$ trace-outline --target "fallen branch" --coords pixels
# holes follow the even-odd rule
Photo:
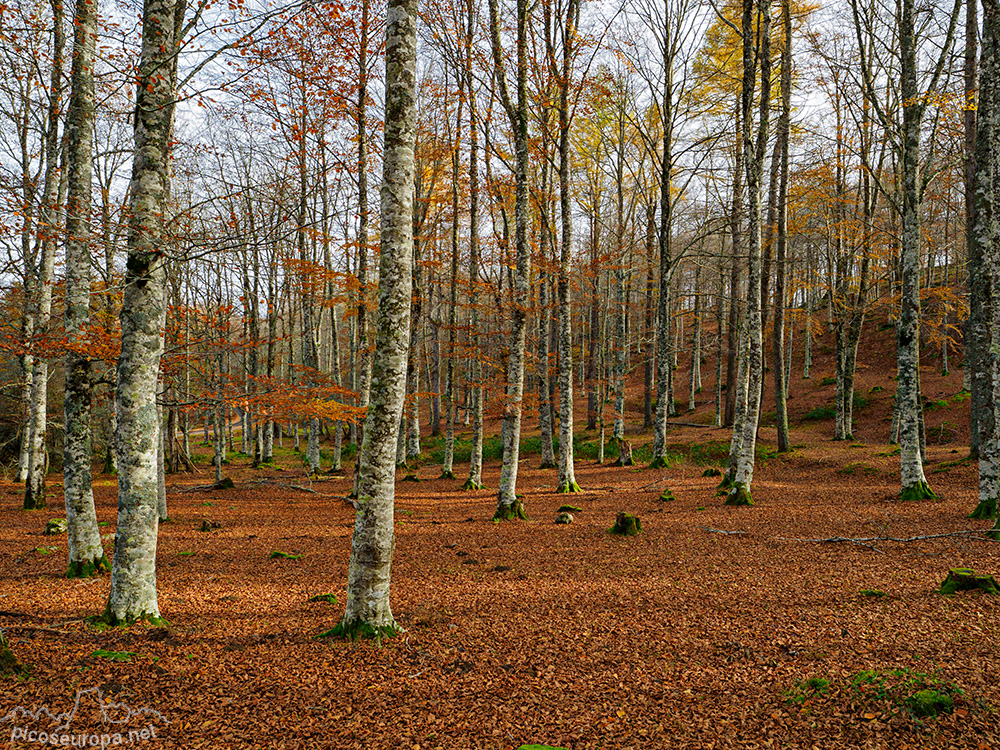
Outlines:
[[[687,422],[679,422],[676,421],[672,422],[666,422],[667,426],[680,426],[700,428],[709,429],[713,429],[717,427],[715,425],[703,424]]]
[[[8,631],[39,631],[63,636],[72,634],[68,631],[60,630],[48,627],[32,625],[9,625],[4,627]]]
[[[726,535],[747,535],[749,532],[738,530],[726,530],[716,529],[709,527],[703,527],[707,532],[712,533],[716,533]]]
[[[906,543],[952,537],[968,536],[986,533],[990,529],[978,529],[936,534],[920,535],[905,538],[899,537],[892,537],[883,535],[872,537],[862,537],[858,538],[846,537],[808,538],[791,538],[775,537],[780,541],[791,541],[813,543],[850,543],[865,547],[881,553],[883,551],[871,544],[877,542],[885,542]],[[985,539],[992,541],[986,536]]]

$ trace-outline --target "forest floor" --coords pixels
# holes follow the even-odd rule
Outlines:
[[[965,518],[976,504],[976,471],[960,434],[969,406],[951,395],[962,387],[924,374],[925,392],[941,405],[929,410],[928,478],[941,500],[899,502],[899,459],[887,438],[891,376],[871,366],[861,378],[869,401],[860,411],[858,441],[833,443],[831,420],[805,420],[804,413],[828,401],[833,387],[813,384],[793,401],[793,452],[776,454],[773,428],[763,427],[752,507],[726,508],[705,468],[722,467],[730,431],[705,427],[674,427],[669,439],[677,461],[667,470],[595,464],[592,433],[581,433],[576,472],[582,494],[556,494],[556,472],[537,470],[538,454],[523,454],[518,483],[531,521],[492,523],[499,463],[488,460],[484,477],[491,490],[461,492],[460,481],[440,479],[430,448],[415,483],[398,481],[391,608],[406,632],[381,644],[316,638],[341,618],[354,510],[345,502],[349,476],[306,477],[300,457],[285,446],[275,467],[253,470],[237,457],[226,469],[235,490],[190,491],[211,481],[211,470],[168,477],[170,522],[160,526],[157,573],[160,608],[170,627],[100,630],[82,619],[103,610],[110,579],[65,580],[65,537],[43,536],[47,519],[61,515],[59,485],[50,477],[50,511],[20,511],[21,488],[0,480],[0,622],[29,671],[22,678],[0,678],[0,746],[31,747],[16,732],[49,730],[52,722],[16,710],[69,712],[67,732],[109,734],[145,727],[134,743],[163,748],[298,748],[511,749],[530,742],[572,748],[1000,748],[1000,598],[970,591],[947,597],[937,592],[950,567],[1000,575],[1000,544],[970,532],[993,524]],[[103,475],[95,483],[99,519],[111,535],[116,517],[115,477]],[[607,534],[620,509],[640,516],[643,532],[632,539]],[[920,715],[932,692],[953,702],[937,716]],[[552,523],[563,503],[579,507],[572,525]],[[703,392],[700,411],[679,421],[698,421],[713,408]],[[835,537],[880,539],[859,543],[819,541]],[[651,435],[629,435],[638,449]],[[203,521],[218,522],[220,528],[201,532]],[[333,593],[339,602],[309,601]],[[301,557],[271,559],[274,551]],[[659,500],[666,487],[676,499]]]

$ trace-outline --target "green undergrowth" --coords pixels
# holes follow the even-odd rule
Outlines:
[[[969,700],[961,687],[940,675],[938,671],[927,673],[908,668],[864,669],[845,678],[830,678],[819,675],[796,681],[780,694],[786,705],[796,707],[803,713],[827,713],[842,714],[845,710],[867,720],[882,716],[908,717],[917,725],[954,711],[957,705],[971,706],[974,702]]]

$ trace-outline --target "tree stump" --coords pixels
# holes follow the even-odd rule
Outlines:
[[[974,570],[967,568],[950,569],[948,575],[941,585],[940,594],[951,595],[959,591],[974,590],[979,589],[988,594],[1000,594],[1000,588],[993,576],[986,574],[976,574]]]
[[[641,533],[641,520],[636,516],[623,512],[618,512],[616,518],[614,526],[609,529],[609,533],[625,536],[634,536]]]
[[[631,442],[624,439],[618,439],[617,441],[619,456],[613,465],[618,466],[633,466],[634,462]]]
[[[67,520],[60,518],[58,519],[53,519],[48,522],[44,531],[44,535],[59,535],[67,533]]]
[[[554,523],[557,524],[570,524],[574,521],[574,516],[569,512],[560,512],[556,517]]]

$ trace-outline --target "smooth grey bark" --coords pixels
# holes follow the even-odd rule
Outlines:
[[[175,96],[177,36],[185,12],[184,0],[145,0],[143,12],[142,48],[138,67],[128,245],[121,321],[122,339],[116,377],[116,426],[115,443],[119,475],[118,518],[109,597],[104,617],[112,624],[160,620],[156,588],[156,552],[158,521],[157,422],[156,387],[163,346],[163,326],[165,311],[165,252],[164,219],[170,188],[170,143]]]
[[[454,471],[455,419],[456,415],[455,360],[457,350],[458,300],[459,246],[459,212],[460,156],[465,94],[464,79],[460,73],[456,72],[459,99],[455,118],[455,135],[452,147],[452,206],[451,251],[449,274],[448,354],[445,366],[445,384],[443,402],[445,410],[445,450],[441,478],[456,479]]]
[[[978,0],[966,0],[966,15],[964,73],[964,151],[965,230],[969,297],[969,313],[966,323],[964,345],[964,377],[968,378],[968,385],[971,392],[970,405],[970,459],[978,459],[982,432],[979,423],[980,416],[989,418],[987,413],[991,389],[989,372],[985,366],[989,336],[988,312],[991,304],[989,277],[984,267],[983,250],[975,238],[977,115],[976,100],[977,82]]]
[[[975,204],[972,212],[974,233],[969,244],[970,257],[974,254],[978,256],[985,282],[973,284],[971,290],[972,301],[980,306],[984,316],[977,324],[988,330],[987,346],[977,353],[979,366],[989,387],[988,406],[978,417],[979,440],[978,447],[979,497],[977,506],[969,517],[979,519],[996,518],[1000,491],[1000,443],[996,428],[1000,395],[1000,305],[995,304],[1000,290],[1000,4],[995,0],[983,0],[982,54],[979,71],[981,80],[976,117],[974,191]],[[1000,529],[999,519],[994,529]]]
[[[572,195],[570,182],[572,158],[571,154],[570,131],[573,117],[570,108],[571,66],[576,53],[580,0],[568,0],[565,19],[562,23],[562,61],[559,73],[559,173],[560,221],[561,226],[559,275],[557,285],[559,334],[558,338],[560,410],[558,462],[559,474],[557,493],[572,493],[582,491],[575,478],[573,447],[573,428],[572,313],[570,281],[569,277],[573,238]]]
[[[646,257],[646,275],[644,309],[643,353],[643,385],[644,389],[643,424],[644,429],[653,427],[653,399],[652,394],[655,359],[654,302],[655,279],[654,274],[656,239],[656,226],[655,221],[656,205],[653,199],[649,199],[646,209],[645,253]]]
[[[701,286],[701,265],[696,265],[695,270],[694,291],[693,324],[689,386],[688,408],[692,412],[696,407],[695,400],[696,394],[702,389],[701,370],[702,342],[702,309]]]
[[[68,538],[68,557],[67,578],[85,577],[111,570],[101,542],[92,489],[92,462],[91,407],[93,380],[86,335],[90,320],[91,262],[89,246],[92,197],[92,161],[94,134],[94,66],[97,32],[97,9],[93,0],[77,0],[74,18],[74,47],[66,128],[68,175],[66,221],[65,311],[64,322],[67,344],[64,409],[65,430],[63,478]]]
[[[663,131],[660,170],[659,276],[658,285],[656,359],[656,384],[657,398],[654,420],[654,440],[651,468],[661,468],[667,466],[666,451],[667,419],[673,408],[671,387],[672,375],[672,358],[670,337],[671,327],[671,292],[672,270],[671,244],[673,229],[673,205],[670,194],[674,162],[673,148],[674,92],[673,64],[676,51],[673,47],[674,38],[665,27],[662,45],[664,80],[660,110]],[[669,25],[669,14],[665,13],[664,23]]]
[[[746,249],[748,257],[746,323],[742,338],[739,387],[727,479],[730,485],[726,500],[729,505],[752,505],[751,486],[755,462],[755,449],[763,374],[763,358],[761,304],[761,255],[762,247],[761,224],[761,186],[765,149],[768,137],[771,85],[770,38],[771,0],[757,0],[756,14],[759,27],[759,42],[754,42],[754,0],[744,0],[742,24],[743,37],[742,138],[747,185]],[[760,102],[756,138],[751,137],[751,117],[758,65],[760,69]]]
[[[405,396],[409,340],[413,249],[414,150],[416,121],[416,30],[418,21],[416,0],[389,0],[386,30],[386,91],[379,290],[371,396],[361,449],[357,509],[349,568],[345,615],[331,634],[374,637],[391,636],[400,630],[392,614],[389,599],[394,539],[395,440],[400,424]]]
[[[469,292],[470,317],[469,328],[473,335],[478,335],[480,325],[479,294],[480,272],[479,220],[478,121],[476,95],[469,96],[469,139],[470,143],[469,166]],[[469,475],[462,488],[470,490],[482,489],[483,403],[483,369],[481,357],[475,353],[468,367],[472,420],[472,444],[470,458]],[[471,80],[472,40],[475,18],[473,0],[465,0],[468,25],[465,39],[467,68],[464,72]]]
[[[489,0],[491,45],[495,72],[494,79],[513,132],[515,149],[515,259],[511,281],[512,291],[510,312],[511,322],[507,362],[507,378],[502,431],[503,456],[494,518],[498,520],[526,517],[523,505],[516,495],[523,394],[525,338],[529,298],[530,250],[528,239],[529,206],[528,201],[528,134],[527,57],[528,0],[517,0],[516,102],[511,99],[508,91],[503,49],[501,45],[497,0]]]
[[[920,214],[925,184],[921,174],[922,126],[928,103],[933,99],[923,94],[935,92],[951,53],[961,0],[955,0],[945,38],[938,48],[938,55],[931,72],[924,82],[918,81],[918,47],[917,10],[914,0],[900,0],[897,18],[899,50],[901,125],[897,126],[881,107],[878,90],[868,67],[862,37],[863,19],[856,0],[851,0],[854,23],[862,58],[860,66],[867,95],[885,129],[899,127],[902,194],[900,263],[901,289],[901,309],[897,332],[897,385],[896,404],[898,409],[901,475],[901,499],[916,500],[936,497],[928,485],[923,471],[920,424],[922,417],[919,401],[919,371],[920,259],[921,237]]]
[[[60,177],[59,173],[61,104],[64,45],[63,22],[63,5],[61,0],[52,0],[53,50],[46,131],[44,145],[45,172],[38,235],[41,251],[34,277],[34,312],[33,317],[34,345],[30,413],[27,438],[28,444],[24,500],[23,509],[40,509],[46,506],[45,478],[48,467],[46,451],[47,414],[48,363],[45,352],[36,346],[47,336],[51,317],[53,278],[59,220],[59,199]]]
[[[789,152],[792,78],[792,28],[790,0],[781,0],[781,14],[784,44],[781,53],[780,82],[782,99],[781,110],[776,127],[776,147],[779,151],[779,180],[777,200],[775,299],[772,341],[772,362],[778,451],[783,452],[790,450],[789,429],[787,409],[787,394],[788,374],[784,366],[784,335],[788,249],[788,208]],[[789,339],[789,353],[792,346]]]

